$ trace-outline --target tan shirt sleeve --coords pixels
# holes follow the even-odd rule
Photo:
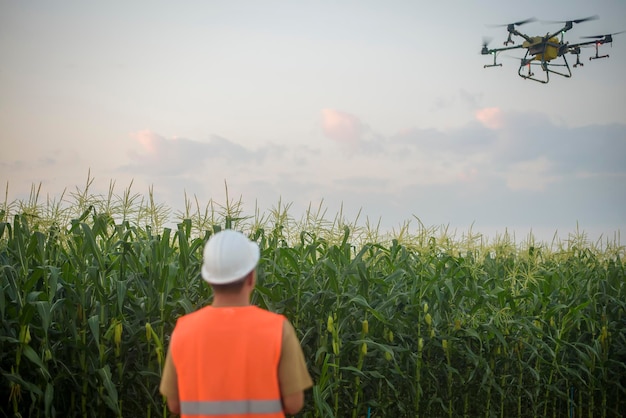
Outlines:
[[[171,341],[170,343],[170,348],[168,348],[164,365],[159,389],[161,394],[167,398],[178,399],[178,394],[177,375],[174,363],[172,358],[171,351]]]
[[[283,396],[292,394],[299,391],[303,391],[313,386],[313,382],[308,370],[302,349],[294,328],[288,320],[284,320],[283,337],[280,362],[279,363],[278,374],[281,391]]]

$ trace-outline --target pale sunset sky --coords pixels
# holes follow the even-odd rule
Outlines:
[[[330,219],[341,209],[348,219],[357,215],[390,230],[410,220],[413,225],[446,226],[461,233],[469,229],[492,237],[509,230],[521,241],[531,231],[539,240],[549,240],[556,234],[563,239],[580,228],[593,240],[603,237],[613,240],[626,226],[626,33],[615,35],[613,44],[600,47],[610,58],[590,61],[594,48],[583,48],[580,58],[584,66],[572,69],[571,79],[552,75],[546,85],[518,77],[518,66],[524,50],[502,52],[497,59],[504,66],[484,69],[493,59],[479,54],[484,37],[491,38],[490,47],[501,46],[507,35],[505,24],[533,17],[537,19],[518,28],[533,37],[560,29],[563,21],[598,15],[597,19],[577,24],[565,34],[565,41],[577,43],[584,37],[626,31],[626,0],[577,1],[356,1],[18,1],[0,0],[0,184],[8,189],[8,201],[28,198],[32,185],[41,183],[44,194],[54,196],[85,183],[90,171],[95,190],[105,193],[113,179],[119,192],[133,182],[133,190],[144,194],[153,186],[155,199],[177,210],[183,206],[185,193],[203,202],[225,200],[225,182],[231,197],[240,197],[249,211],[271,209],[280,201],[291,204],[290,213],[296,219],[310,206],[324,205]],[[570,65],[577,59],[567,54]]]

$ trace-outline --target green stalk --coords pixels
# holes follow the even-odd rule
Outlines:
[[[519,371],[518,379],[517,392],[517,407],[518,417],[522,418],[522,396],[523,374],[522,354],[521,351],[521,340],[516,345],[515,351],[517,352]]]
[[[362,323],[361,338],[363,341],[360,347],[359,355],[357,365],[357,369],[360,373],[363,367],[364,359],[367,354],[367,343],[364,341],[369,331],[369,325],[366,314],[364,321],[363,319]],[[362,390],[360,376],[357,374],[355,377],[355,393],[353,401],[353,410],[352,417],[355,418],[357,417],[358,409],[358,405],[359,399],[362,394]]]
[[[452,390],[453,382],[450,351],[451,349],[450,345],[452,344],[447,340],[445,338],[442,342],[443,347],[448,367],[447,370],[447,381],[448,403],[448,414],[449,418],[452,418],[453,414],[452,405]]]
[[[491,414],[491,408],[492,388],[493,384],[489,384],[487,388],[487,395],[485,413],[485,418],[489,418]],[[493,354],[490,359],[490,365],[489,374],[493,374],[494,367],[494,363]]]
[[[419,418],[420,408],[420,403],[421,381],[421,371],[424,341],[422,337],[418,337],[418,351],[416,360],[415,381],[416,379],[415,398],[415,403],[414,407],[415,411],[415,417]],[[418,325],[418,335],[420,334],[419,329],[420,328]]]
[[[552,363],[552,368],[551,366],[548,380],[548,384],[546,385],[545,396],[545,402],[543,414],[544,417],[547,417],[547,410],[550,398],[550,389],[554,375],[554,371],[558,368],[557,359],[557,354],[559,347],[558,342],[554,351],[554,355]],[[552,396],[553,404],[557,396]]]
[[[415,413],[415,417],[419,418],[420,412],[421,390],[422,392],[421,383],[421,373],[423,353],[424,344],[424,340],[421,333],[421,322],[422,312],[428,316],[424,317],[429,329],[431,329],[432,319],[428,313],[429,307],[428,303],[424,302],[422,311],[418,311],[417,332],[418,349],[417,352],[415,376],[416,383],[415,392],[415,403],[414,407]]]
[[[464,396],[464,418],[468,418],[469,416],[469,391],[466,391],[466,392]],[[469,379],[470,373],[470,369],[471,368],[467,367],[466,372],[466,383]]]
[[[356,418],[358,413],[358,406],[359,400],[362,390],[360,376],[356,374],[355,379],[355,392],[353,400],[353,405],[352,418]],[[364,341],[360,347],[359,357],[357,364],[357,368],[360,372],[363,366],[364,358],[367,352],[367,345]]]
[[[533,406],[533,413],[536,418],[537,416],[537,409],[539,404],[540,388],[540,380],[538,377],[536,384],[537,387],[535,391],[534,398],[535,396],[534,402],[532,402]],[[536,369],[537,376],[541,376],[540,372],[539,357],[538,355],[535,362],[535,371]]]
[[[20,328],[19,341],[15,357],[15,369],[11,367],[11,375],[19,375],[19,371],[23,347],[30,342],[31,338],[29,325],[22,325]],[[14,413],[15,416],[19,416],[19,401],[21,398],[21,385],[11,381],[10,386],[11,389],[9,397],[11,399]]]
[[[337,385],[334,392],[334,411],[335,417],[339,416],[339,402],[340,390],[341,386],[340,384],[341,380],[340,367],[340,359],[339,355],[340,351],[340,344],[339,331],[337,321],[337,317],[334,313],[332,319],[329,315],[329,324],[331,324],[332,332],[332,342],[331,340],[333,354],[334,372],[334,377],[336,385]]]
[[[120,392],[123,392],[123,363],[121,357],[121,345],[123,330],[123,324],[121,319],[114,319],[113,324],[113,334],[114,346],[116,361],[117,372],[118,376],[117,376]],[[124,398],[120,396],[118,403],[119,412],[118,413],[118,418],[122,418],[123,414],[122,403]]]
[[[505,362],[504,367],[504,371],[501,377],[500,385],[501,389],[500,400],[500,417],[503,418],[505,417],[505,407],[504,403],[505,395],[504,391],[505,385],[505,377],[508,371],[508,362]],[[504,347],[501,349],[504,350]]]
[[[607,404],[607,389],[608,383],[606,365],[608,361],[609,341],[608,325],[606,315],[604,312],[602,315],[602,325],[599,339],[603,358],[602,369],[603,384],[602,387],[602,398],[601,402],[602,418],[606,418]]]
[[[545,402],[543,416],[546,417],[548,416],[547,413],[549,403],[552,398],[550,396],[549,388],[552,383],[552,381],[554,373],[554,369],[555,365],[553,361],[553,363],[552,368],[551,368],[548,381],[548,385],[546,386],[545,397],[546,401]]]
[[[146,322],[145,326],[146,332],[147,347],[146,351],[148,360],[147,369],[151,371],[152,370],[151,363],[151,343],[153,332],[150,322]],[[150,418],[152,413],[152,407],[151,403],[148,403],[146,413],[146,418]],[[146,376],[146,387],[149,387],[150,383],[150,380],[148,376]]]
[[[84,348],[80,351],[80,363],[82,370],[83,382],[82,380],[81,403],[81,410],[83,418],[87,418],[87,405],[88,383],[88,374],[86,356],[86,331],[84,323],[80,330],[81,340],[82,344]]]
[[[85,300],[84,287],[80,289],[80,298],[81,302],[79,302],[76,311],[76,319],[77,337],[79,342],[80,350],[78,350],[78,363],[80,367],[80,373],[82,384],[80,394],[80,410],[83,418],[87,418],[88,374],[87,364],[86,329],[87,325],[85,320],[84,301]],[[84,282],[76,284],[80,287]],[[77,271],[76,274],[80,274]]]

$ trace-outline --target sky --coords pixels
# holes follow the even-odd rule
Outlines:
[[[480,54],[483,39],[491,38],[490,47],[502,46],[507,34],[505,24],[533,17],[538,20],[517,27],[533,37],[560,29],[563,21],[595,16],[599,18],[574,25],[563,40],[574,44],[584,37],[626,31],[626,1],[620,0],[579,1],[571,0],[507,2],[497,1],[252,1],[19,1],[0,0],[0,184],[8,188],[7,200],[27,199],[32,186],[41,184],[43,193],[52,197],[85,184],[89,172],[94,179],[92,189],[106,192],[112,179],[120,193],[126,186],[146,195],[151,187],[155,199],[173,208],[182,208],[187,194],[202,203],[226,201],[225,184],[231,199],[240,197],[246,210],[269,211],[282,201],[294,218],[321,203],[330,219],[340,212],[348,219],[362,219],[390,231],[406,223],[495,237],[508,231],[519,241],[531,234],[538,240],[564,239],[581,230],[592,240],[614,239],[626,229],[626,33],[615,35],[613,44],[600,47],[610,58],[590,61],[594,48],[584,48],[571,79],[552,74],[547,85],[518,77],[519,61],[525,50],[503,52],[497,57],[502,67],[482,68],[493,59]],[[576,56],[566,56],[571,66]]]

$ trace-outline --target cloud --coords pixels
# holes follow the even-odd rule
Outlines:
[[[552,144],[547,152],[550,157],[559,164],[559,169],[568,172],[579,172],[586,170],[593,172],[611,174],[622,173],[626,171],[626,126],[613,124],[600,126],[589,126],[564,130],[560,132],[553,132],[554,136],[551,140]]]
[[[476,119],[486,127],[495,130],[503,128],[504,124],[503,114],[500,108],[494,107],[487,107],[475,111],[475,115]]]
[[[325,136],[334,141],[352,147],[356,147],[360,141],[364,132],[364,127],[360,120],[355,116],[348,113],[333,109],[322,109],[321,114],[322,119],[321,123],[323,132]]]
[[[159,143],[165,140],[161,137],[148,130],[143,130],[135,133],[130,134],[131,138],[134,138],[141,146],[144,151],[149,154],[152,155],[156,154],[159,147]]]
[[[236,165],[264,158],[268,151],[264,149],[257,152],[251,151],[233,142],[218,136],[212,136],[209,142],[205,142],[175,137],[168,139],[149,130],[142,130],[129,135],[139,146],[139,150],[132,150],[128,153],[131,163],[124,167],[124,171],[131,171],[156,175],[180,175],[198,170],[205,162],[211,160]]]
[[[610,223],[624,220],[614,208],[625,206],[622,183],[626,177],[626,125],[589,126],[582,128],[570,128],[554,124],[539,114],[498,111],[481,113],[487,125],[477,120],[455,130],[408,129],[390,137],[376,136],[357,117],[328,109],[323,113],[331,139],[342,146],[354,145],[357,152],[342,153],[317,141],[311,141],[306,146],[268,143],[245,145],[215,135],[204,141],[175,137],[169,138],[149,130],[132,133],[129,160],[122,174],[154,184],[156,193],[171,202],[181,202],[184,191],[204,202],[214,199],[224,202],[225,182],[232,200],[241,197],[250,211],[257,205],[263,211],[279,202],[292,203],[295,217],[310,204],[323,201],[332,215],[341,209],[348,217],[362,209],[362,215],[374,219],[381,217],[387,228],[417,215],[427,226],[445,223],[469,225],[477,220],[477,229],[486,224],[538,226],[570,228],[578,221],[601,216]],[[499,129],[492,129],[492,118],[505,121]],[[592,209],[596,215],[586,215]]]
[[[501,112],[501,118],[504,122],[498,130],[479,129],[470,135],[470,126],[456,133],[460,140],[468,141],[472,138],[482,138],[483,142],[477,141],[465,150],[470,153],[475,153],[480,149],[491,154],[493,162],[501,168],[514,164],[536,160],[541,157],[546,157],[553,165],[553,169],[564,174],[573,174],[583,170],[595,172],[620,173],[626,169],[626,125],[622,124],[599,125],[578,127],[569,127],[555,124],[544,115],[531,112]]]
[[[405,130],[391,137],[388,144],[385,144],[387,152],[392,152],[395,159],[399,161],[407,160],[417,162],[428,166],[443,164],[462,167],[464,171],[468,165],[479,165],[492,160],[494,152],[494,145],[497,141],[497,134],[478,124],[473,124],[462,128],[446,132],[430,129],[415,129]],[[459,173],[460,169],[454,171]]]
[[[545,190],[549,184],[556,182],[560,180],[560,176],[553,174],[553,164],[545,157],[539,157],[537,159],[514,164],[506,171],[506,184],[512,191],[521,190],[541,191]]]
[[[133,150],[129,152],[129,157],[131,162],[127,170],[153,174],[175,175],[186,171],[188,169],[201,163],[208,154],[208,145],[200,142],[177,138],[168,139],[149,130],[142,130],[129,135],[139,146],[139,150]]]
[[[313,140],[306,145],[268,144],[243,145],[216,135],[205,141],[175,137],[169,138],[149,130],[134,132],[126,143],[128,162],[113,176],[121,184],[131,177],[139,189],[153,184],[156,199],[180,208],[185,192],[195,203],[195,195],[201,206],[212,199],[224,203],[226,184],[231,199],[241,198],[249,212],[257,206],[262,213],[280,200],[285,204],[293,204],[293,216],[298,217],[312,203],[323,202],[331,217],[341,210],[349,219],[362,210],[361,218],[382,219],[383,228],[393,227],[416,216],[426,225],[452,224],[461,227],[475,223],[475,230],[484,230],[489,225],[503,225],[525,229],[538,228],[571,230],[579,220],[582,226],[601,218],[607,225],[624,224],[626,220],[621,210],[626,203],[622,188],[626,177],[626,125],[610,125],[573,128],[557,125],[538,114],[499,111],[506,123],[495,131],[477,120],[455,130],[409,129],[390,137],[374,136],[370,129],[357,138],[358,152],[344,154]],[[89,167],[70,166],[67,158],[49,160],[44,167],[35,155],[32,161],[1,161],[0,169],[7,172],[29,173],[35,183],[47,173],[55,171],[58,183],[67,188],[78,170],[82,177]],[[103,178],[106,160],[90,166],[93,177]],[[349,117],[345,118],[365,130],[363,122]],[[363,152],[369,146],[377,152]]]
[[[343,147],[347,153],[340,153],[316,143],[294,148],[286,145],[260,144],[253,149],[215,135],[207,141],[178,138],[169,139],[152,131],[140,131],[132,134],[136,148],[129,153],[131,163],[123,168],[136,175],[175,176],[189,179],[189,184],[207,184],[207,176],[215,180],[211,188],[219,187],[224,182],[246,182],[245,189],[253,194],[261,190],[271,190],[282,196],[325,196],[332,187],[344,193],[375,195],[378,189],[393,194],[412,187],[438,187],[461,199],[473,193],[481,195],[492,190],[495,184],[501,185],[503,193],[545,193],[577,178],[594,177],[598,181],[614,182],[626,173],[626,125],[614,125],[573,128],[556,125],[540,114],[503,111],[498,108],[483,108],[476,112],[477,121],[455,130],[409,129],[390,137],[377,136],[354,115],[331,109],[322,110],[322,125],[326,136]],[[301,189],[304,183],[308,189],[305,194]],[[250,181],[253,177],[256,187]]]

